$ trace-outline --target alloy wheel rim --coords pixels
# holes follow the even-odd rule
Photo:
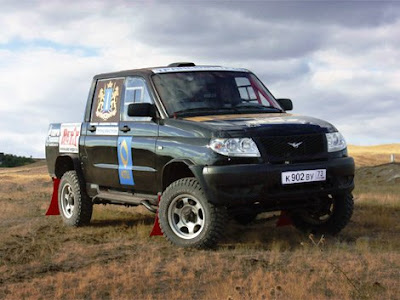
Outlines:
[[[61,194],[61,206],[63,213],[66,218],[70,218],[72,217],[75,205],[75,199],[73,190],[71,185],[67,183],[63,186]]]
[[[192,239],[196,237],[201,233],[204,228],[205,223],[205,219],[204,208],[198,199],[197,199],[191,195],[179,195],[173,199],[168,209],[168,222],[170,227],[175,234],[181,238],[186,239]]]
[[[311,214],[307,212],[306,213],[303,217],[303,219],[311,224],[318,225],[320,225],[326,223],[331,217],[333,213],[335,208],[334,203],[331,203],[329,207],[324,211]]]

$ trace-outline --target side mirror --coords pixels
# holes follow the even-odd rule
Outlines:
[[[128,105],[128,116],[135,117],[150,117],[155,118],[156,116],[156,109],[154,105],[149,103],[132,103]]]
[[[291,100],[289,99],[276,99],[279,104],[285,111],[289,111],[293,109],[293,104]]]

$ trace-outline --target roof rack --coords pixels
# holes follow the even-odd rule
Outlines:
[[[172,63],[167,66],[169,67],[186,67],[197,66],[192,62],[174,62],[176,63]]]

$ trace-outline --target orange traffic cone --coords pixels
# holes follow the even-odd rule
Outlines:
[[[279,219],[277,220],[276,227],[280,227],[284,226],[293,225],[292,221],[290,217],[286,211],[281,211],[281,213]]]

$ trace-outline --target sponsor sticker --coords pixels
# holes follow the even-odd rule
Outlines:
[[[132,162],[131,141],[132,141],[131,137],[119,137],[118,140],[118,155],[119,169],[118,167],[120,184],[125,185],[134,185],[135,183],[134,182],[132,168]]]
[[[53,137],[59,137],[60,135],[60,129],[53,129],[52,127],[49,129],[48,136]]]
[[[61,123],[59,142],[59,152],[62,153],[78,153],[79,151],[79,141],[81,129],[81,123],[63,123],[62,125]]]
[[[53,129],[51,125],[48,132],[48,135],[46,140],[46,144],[49,146],[57,146],[59,145],[60,129]]]
[[[59,144],[59,137],[48,136],[46,142],[48,146],[58,146]]]
[[[96,135],[118,135],[118,127],[116,126],[98,126],[96,129]]]

